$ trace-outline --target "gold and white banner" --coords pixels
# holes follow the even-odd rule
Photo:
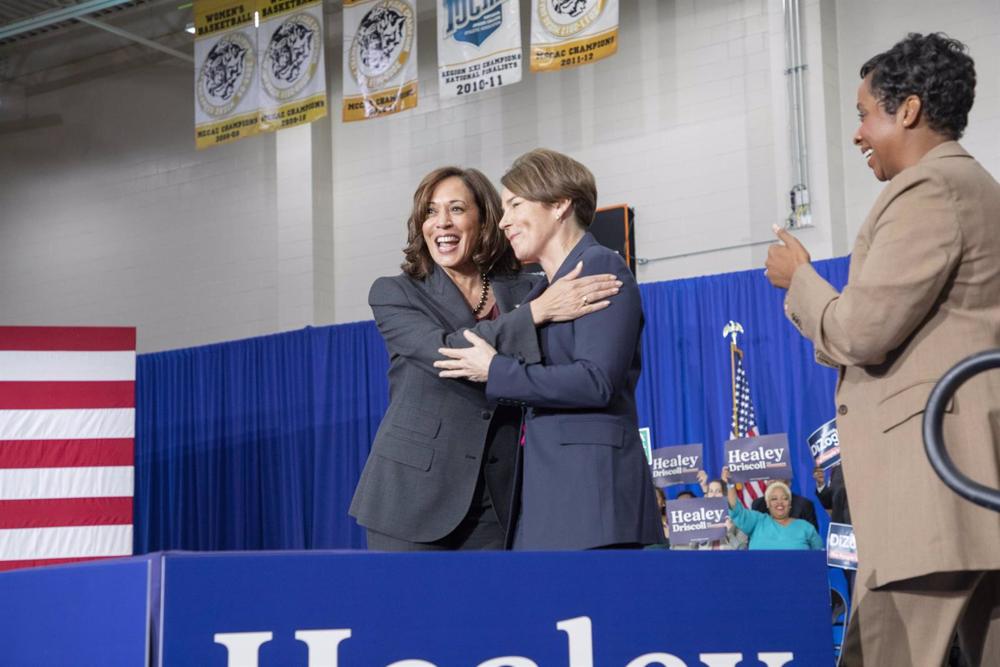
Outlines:
[[[325,78],[322,0],[258,0],[260,23],[258,32],[259,64],[261,91],[260,127],[263,132],[311,122],[327,115],[327,100]]]
[[[531,0],[533,9],[532,14],[530,57],[531,71],[554,71],[585,64],[589,64],[610,56],[617,52],[619,11],[618,0]]]
[[[237,140],[258,133],[259,86],[257,72],[257,40],[253,19],[256,6],[255,0],[200,0],[195,5],[196,38],[194,47],[195,67],[195,121],[196,147],[200,149]]]
[[[522,59],[519,2],[515,0],[437,0],[439,95],[443,98],[465,95],[515,83],[521,81]]]
[[[417,29],[415,0],[344,0],[343,73],[344,78],[343,117],[344,122],[374,118],[417,107]]]

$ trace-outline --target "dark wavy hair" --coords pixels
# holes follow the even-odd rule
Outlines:
[[[501,179],[502,184],[511,192],[531,201],[552,205],[566,198],[573,204],[573,212],[578,223],[587,229],[595,218],[597,191],[594,176],[588,168],[571,157],[552,150],[539,148],[524,154],[517,158],[511,167]]]
[[[435,188],[444,180],[451,177],[459,177],[472,194],[479,216],[479,235],[472,259],[481,273],[506,274],[515,272],[521,267],[498,223],[503,214],[500,196],[488,178],[478,170],[449,166],[436,169],[424,177],[413,195],[413,206],[407,222],[408,238],[404,252],[405,260],[401,266],[402,271],[413,278],[423,280],[431,271],[434,264],[423,235],[422,228]]]
[[[952,139],[960,138],[968,122],[968,114],[973,104],[976,79],[974,63],[963,43],[942,33],[921,34],[911,33],[889,50],[874,56],[862,65],[859,76],[863,79],[871,73],[870,88],[873,95],[888,113],[894,113],[907,97],[914,95],[920,98],[923,112],[931,129]]]

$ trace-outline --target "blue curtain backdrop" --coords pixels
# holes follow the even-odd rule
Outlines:
[[[771,287],[760,269],[734,273],[640,285],[647,322],[642,341],[643,373],[636,393],[641,425],[650,427],[653,448],[680,444],[703,443],[706,469],[710,478],[718,477],[724,464],[723,443],[729,438],[732,407],[729,340],[721,333],[730,319],[741,323],[746,333],[739,338],[760,434],[788,433],[793,469],[792,491],[814,500],[824,537],[827,517],[815,497],[815,484],[812,477],[813,464],[806,439],[816,428],[835,417],[834,395],[836,371],[815,363],[813,345],[799,334],[783,314],[784,291]],[[848,257],[815,262],[816,271],[839,290],[847,281]],[[667,489],[667,497],[674,497],[681,489],[697,487],[674,486]]]
[[[364,546],[364,532],[346,515],[350,500],[388,399],[386,350],[372,321],[315,328],[208,346],[138,356],[134,551],[262,549],[356,548]],[[643,337],[644,367],[638,390],[640,425],[651,427],[653,447],[702,442],[705,446],[707,471],[715,477],[722,465],[722,443],[728,438],[731,409],[729,346],[721,331],[729,319],[740,322],[747,333],[740,339],[761,433],[789,433],[794,465],[794,490],[813,499],[812,464],[804,438],[833,415],[834,372],[814,364],[812,348],[783,317],[781,292],[770,287],[760,270],[751,271],[641,285],[646,321]],[[838,289],[846,282],[847,258],[815,262],[816,269]]]
[[[347,515],[350,498],[387,402],[387,354],[373,322],[363,322],[304,330],[208,346],[139,356],[137,367],[136,477],[134,546],[136,553],[173,549],[202,550],[348,548],[364,546],[364,535]]]

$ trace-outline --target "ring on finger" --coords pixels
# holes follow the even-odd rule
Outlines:
[[[589,305],[589,297],[585,295],[583,298],[583,305],[585,306]]]

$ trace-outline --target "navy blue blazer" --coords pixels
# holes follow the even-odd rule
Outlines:
[[[577,243],[553,278],[565,276],[582,258],[584,275],[613,272],[624,284],[607,308],[570,322],[550,323],[538,329],[542,363],[535,363],[498,353],[490,364],[487,398],[527,406],[519,516],[513,547],[520,550],[583,549],[624,543],[661,544],[664,539],[651,476],[639,436],[634,390],[641,370],[640,337],[643,321],[639,288],[620,255],[600,245],[589,232]],[[544,290],[548,283],[541,283],[524,300],[528,301]]]

